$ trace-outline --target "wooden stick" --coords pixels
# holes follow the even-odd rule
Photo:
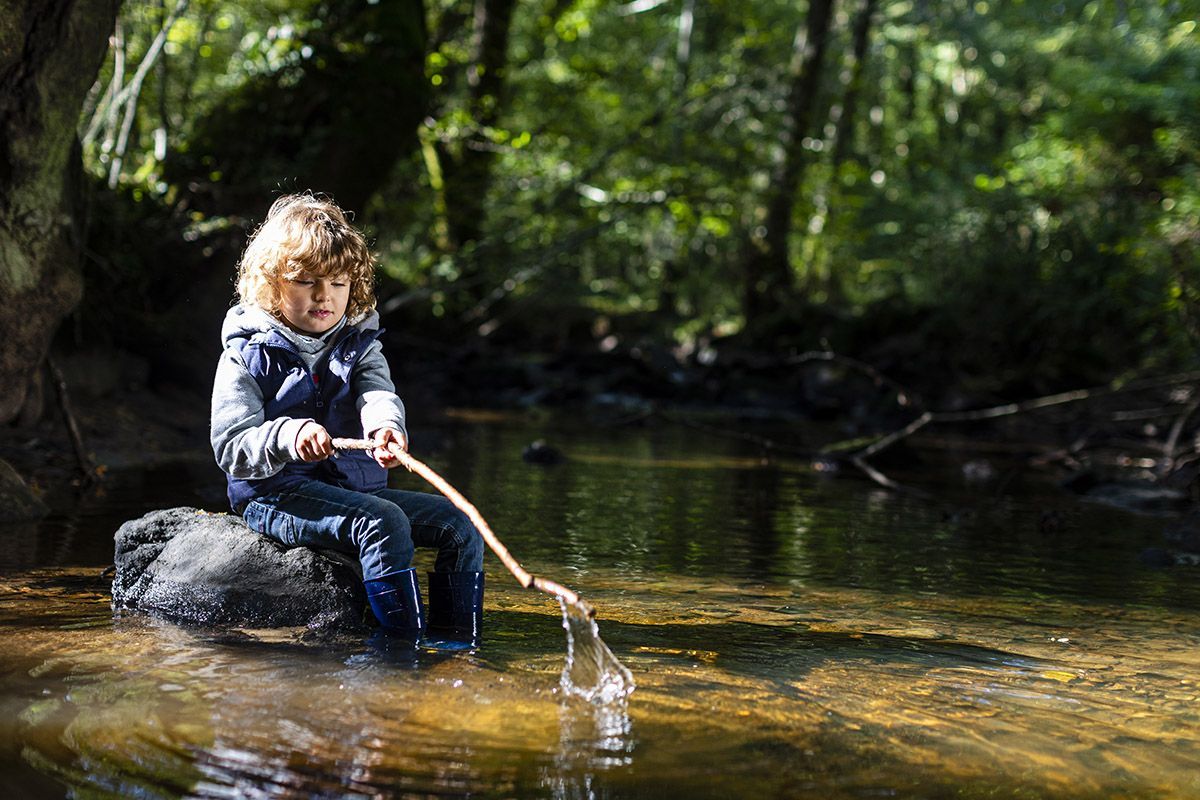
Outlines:
[[[418,474],[445,495],[455,506],[468,515],[489,547],[524,588],[532,587],[556,597],[566,603],[583,609],[589,618],[594,616],[594,609],[570,589],[552,580],[533,575],[526,570],[499,539],[476,507],[435,471],[405,451],[392,445],[390,452],[397,457],[405,468]],[[373,450],[376,446],[374,442],[364,439],[333,438],[334,450]]]

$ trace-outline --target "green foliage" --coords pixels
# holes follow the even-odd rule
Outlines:
[[[923,21],[914,35],[897,23],[881,29],[883,57],[877,61],[881,131],[860,128],[859,136],[885,145],[865,158],[879,180],[876,190],[853,174],[839,186],[839,197],[860,199],[852,218],[824,231],[816,246],[828,251],[842,300],[864,315],[884,296],[905,309],[896,327],[919,330],[919,347],[891,348],[898,361],[933,350],[948,372],[991,388],[1044,388],[1109,377],[1115,372],[1192,360],[1196,324],[1190,313],[1200,222],[1195,211],[1198,127],[1200,51],[1194,32],[1194,10],[1164,3],[1122,23],[1106,16],[1100,3],[1068,3],[1062,13],[1026,4],[1000,7],[976,3],[967,13]],[[925,41],[924,50],[907,55],[922,80],[908,83],[886,56],[903,57],[907,41]]]
[[[321,24],[315,0],[300,2],[278,0],[249,4],[212,0],[191,0],[168,30],[161,52],[147,63],[147,74],[136,99],[135,114],[127,150],[116,184],[129,188],[135,195],[164,195],[172,188],[163,180],[163,161],[174,155],[187,152],[197,125],[207,119],[228,98],[228,93],[255,77],[293,71],[306,56],[304,34]],[[145,0],[124,3],[109,58],[105,61],[81,120],[86,165],[98,176],[109,176],[116,152],[119,129],[127,109],[113,105],[107,92],[117,78],[121,89],[128,86],[176,4],[171,0]],[[218,181],[221,175],[196,176]],[[124,65],[118,74],[118,60]]]
[[[845,2],[836,20],[815,129],[803,132],[809,161],[792,222],[795,307],[791,344],[813,348],[820,336],[924,377],[948,371],[983,389],[1048,388],[1191,359],[1200,332],[1197,252],[1200,239],[1200,41],[1195,0],[1132,3],[953,0],[943,3],[880,0],[844,159],[834,163],[835,134],[849,76],[850,26],[858,4]],[[471,94],[477,75],[473,2],[436,0],[427,4],[429,41],[423,69],[432,101],[412,157],[403,158],[362,215],[376,235],[391,298],[413,289],[445,323],[493,335],[515,325],[524,331],[578,317],[616,321],[592,327],[624,337],[620,319],[638,319],[631,331],[689,345],[743,329],[744,264],[780,147],[794,42],[805,8],[783,0],[603,3],[598,0],[526,0],[515,7],[500,95],[482,102]],[[341,4],[291,0],[254,4],[194,0],[169,35],[166,82],[148,78],[121,184],[169,198],[184,182],[166,177],[161,164],[198,145],[197,126],[238,88],[267,76],[279,85],[298,80],[316,37]],[[463,195],[455,160],[480,149],[490,153],[479,234],[456,242],[447,198]],[[126,3],[124,25],[131,64],[147,49],[163,12],[154,1]],[[108,174],[112,147],[96,136],[85,151],[94,172]],[[283,172],[291,153],[264,153]],[[113,72],[110,60],[95,91],[98,98]],[[165,130],[166,153],[152,145],[159,128]],[[369,38],[340,45],[371,49]]]

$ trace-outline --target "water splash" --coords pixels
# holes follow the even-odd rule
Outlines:
[[[568,695],[578,697],[598,705],[606,705],[625,700],[636,689],[632,674],[616,657],[600,637],[597,623],[581,602],[570,604],[559,598],[567,641],[567,655],[560,682],[563,691]]]

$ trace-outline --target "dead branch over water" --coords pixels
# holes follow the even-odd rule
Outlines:
[[[1057,393],[1021,401],[967,410],[945,411],[920,410],[917,416],[903,426],[867,439],[836,442],[817,449],[799,447],[754,434],[712,426],[668,412],[655,412],[661,418],[715,435],[736,438],[754,443],[767,451],[786,453],[851,465],[875,483],[888,489],[928,499],[932,497],[925,491],[897,482],[871,463],[870,459],[933,425],[992,421],[1075,404],[1083,404],[1107,398],[1175,387],[1192,387],[1186,395],[1150,412],[1143,410],[1124,410],[1113,415],[1113,421],[1172,419],[1171,426],[1163,442],[1127,441],[1125,445],[1155,456],[1155,472],[1159,479],[1165,479],[1184,466],[1200,459],[1200,446],[1195,442],[1181,446],[1187,426],[1200,408],[1200,370],[1138,379]],[[788,358],[784,364],[799,365],[821,362],[833,363],[863,374],[876,386],[893,392],[897,406],[911,410],[917,407],[916,395],[872,365],[830,350],[805,352]],[[1085,438],[1078,438],[1067,446],[1048,449],[1030,458],[1029,464],[1042,466],[1058,461],[1079,467],[1078,458],[1089,442]]]

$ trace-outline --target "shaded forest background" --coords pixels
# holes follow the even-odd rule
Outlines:
[[[89,31],[96,57],[69,68],[80,88],[36,135],[60,139],[66,249],[51,258],[69,277],[49,320],[6,353],[6,421],[35,419],[47,404],[40,353],[103,367],[110,379],[67,374],[100,392],[174,383],[206,394],[239,249],[278,192],[325,191],[356,214],[381,257],[380,306],[400,374],[451,403],[550,402],[626,393],[812,413],[821,405],[795,360],[806,351],[836,352],[870,365],[938,407],[977,405],[1192,368],[1197,360],[1200,232],[1200,6],[1197,2],[894,0],[739,1],[651,0],[273,0],[252,4],[208,0],[132,0],[116,3],[8,3],[32,30]],[[65,53],[34,59],[29,32],[20,58],[7,49],[0,82],[13,98],[19,70],[34,73]],[[7,253],[29,248],[15,233],[31,219],[10,189],[2,206]],[[28,121],[4,107],[0,115],[11,133]],[[21,172],[14,144],[5,181]]]

